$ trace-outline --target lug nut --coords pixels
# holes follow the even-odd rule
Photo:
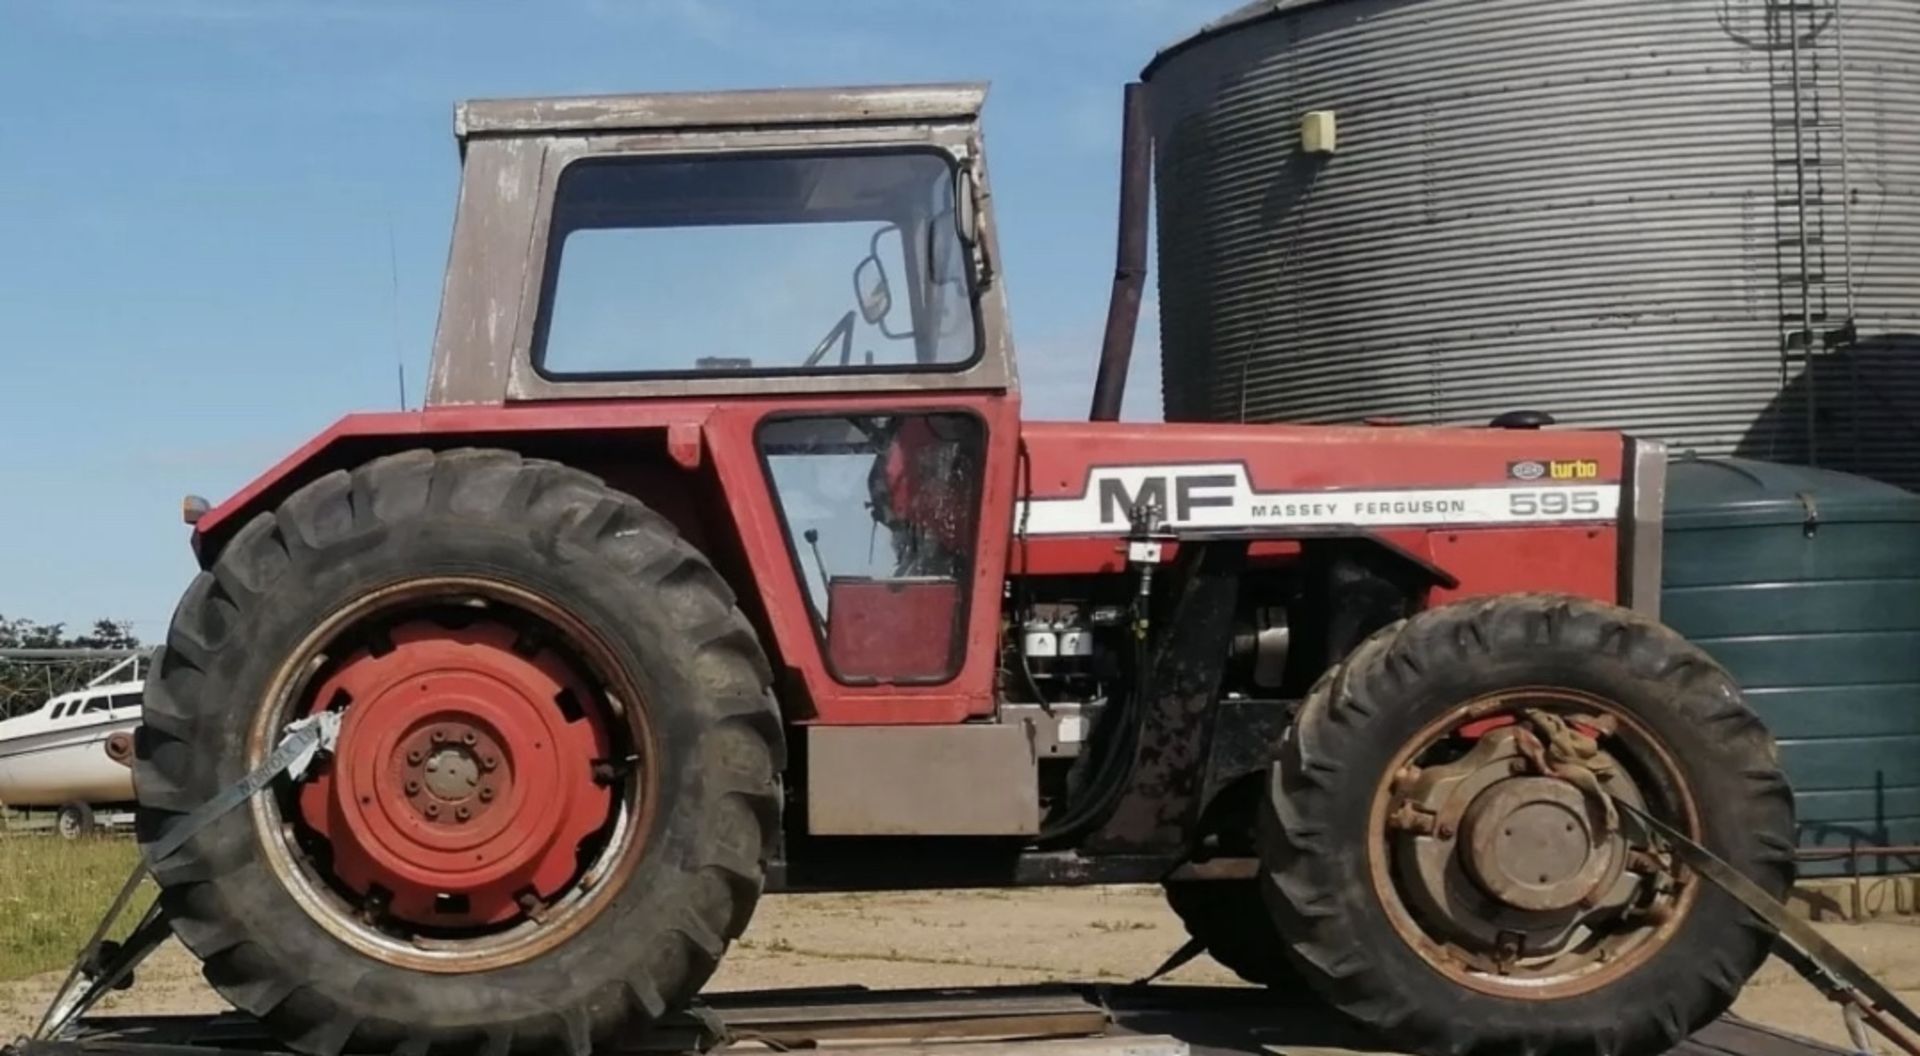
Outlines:
[[[1437,828],[1436,835],[1442,839],[1451,839],[1455,833],[1454,825],[1442,823]]]
[[[416,795],[420,792],[420,785],[418,781],[414,780],[408,780],[405,785],[405,790],[409,796]]]
[[[434,803],[430,803],[425,806],[424,811],[427,817],[436,819],[440,812],[438,804]]]
[[[471,815],[470,809],[463,805],[456,809],[456,818],[461,821],[467,820]]]
[[[447,737],[443,730],[435,729],[430,736],[431,741],[436,744],[443,743]]]
[[[407,754],[407,759],[410,764],[417,765],[421,763],[424,757],[422,752],[418,749],[412,749]]]
[[[1510,763],[1509,768],[1511,773],[1517,775],[1525,775],[1529,770],[1529,764],[1524,760],[1516,759]]]
[[[486,802],[493,800],[494,793],[492,787],[481,787],[477,795],[481,801]]]
[[[497,757],[491,754],[486,754],[481,757],[480,764],[483,770],[490,770],[494,769],[498,762]]]
[[[470,746],[477,742],[477,734],[469,730],[462,735],[462,742]]]

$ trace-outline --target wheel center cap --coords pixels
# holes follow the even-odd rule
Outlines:
[[[471,716],[441,713],[409,732],[396,744],[396,763],[405,779],[405,795],[414,814],[433,824],[465,828],[469,821],[478,821],[498,803],[508,798],[515,778],[499,733],[487,721]]]
[[[1589,817],[1584,794],[1572,784],[1553,778],[1526,777],[1501,781],[1474,799],[1465,817],[1465,862],[1474,879],[1489,895],[1517,909],[1548,911],[1569,908],[1592,896],[1607,874],[1612,857],[1611,838],[1599,833]]]
[[[479,786],[480,766],[478,760],[471,751],[463,746],[438,750],[426,761],[423,784],[430,793],[441,800],[450,801],[464,800],[475,793]]]

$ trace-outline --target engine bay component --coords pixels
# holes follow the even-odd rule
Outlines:
[[[1107,705],[1105,700],[1086,702],[1062,702],[1049,705],[1029,704],[1004,704],[1000,711],[1002,722],[1023,727],[1038,759],[1072,759],[1080,755],[1091,731],[1098,722]]]

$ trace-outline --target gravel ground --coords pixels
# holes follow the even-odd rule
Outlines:
[[[885,987],[955,986],[1063,981],[1123,981],[1144,975],[1184,941],[1184,931],[1163,905],[1157,889],[1133,887],[1019,892],[926,892],[873,895],[781,896],[765,899],[750,931],[729,954],[711,990],[850,984]],[[1736,1010],[1754,1020],[1837,1043],[1846,1041],[1838,1013],[1781,963],[1766,966],[1741,998]],[[1920,1003],[1920,927],[1910,922],[1822,925],[1828,936],[1909,1001]],[[170,943],[142,970],[137,987],[110,1000],[112,1011],[184,1012],[217,1010],[222,1004],[201,981],[194,960],[182,949]],[[0,986],[0,1038],[24,1032],[60,978],[52,974]],[[1170,976],[1170,982],[1234,984],[1232,975],[1203,957]]]

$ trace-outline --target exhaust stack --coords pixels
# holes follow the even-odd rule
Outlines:
[[[1090,421],[1113,421],[1119,418],[1136,333],[1147,266],[1148,196],[1151,168],[1151,144],[1145,128],[1144,85],[1136,81],[1125,86],[1123,101],[1123,125],[1115,274],[1090,412]]]

